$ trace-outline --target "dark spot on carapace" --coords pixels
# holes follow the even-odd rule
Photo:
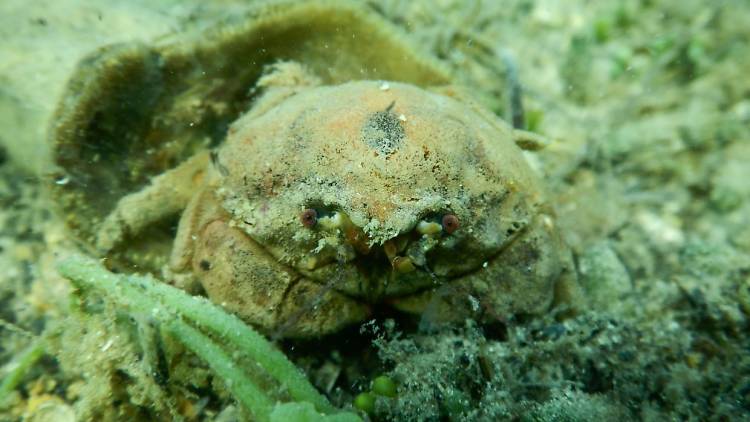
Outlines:
[[[523,226],[522,222],[515,221],[511,223],[510,227],[506,230],[506,234],[507,236],[511,236],[521,229]]]
[[[426,146],[422,146],[423,154],[423,158],[424,160],[428,160],[430,156],[430,151]]]
[[[374,149],[379,155],[389,155],[395,152],[401,145],[405,136],[405,132],[401,124],[401,120],[392,110],[396,102],[389,105],[385,110],[373,113],[366,121],[361,130],[362,139],[369,147]]]
[[[211,269],[211,265],[209,261],[205,260],[201,260],[199,263],[200,268],[204,271],[208,271]]]

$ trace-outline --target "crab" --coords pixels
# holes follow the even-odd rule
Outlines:
[[[255,6],[225,22],[145,43],[135,42],[104,47],[80,62],[50,124],[53,161],[51,190],[61,215],[80,245],[118,271],[153,273],[191,292],[204,295],[268,333],[286,337],[312,337],[332,333],[370,317],[383,306],[427,316],[430,321],[463,319],[502,320],[514,315],[544,313],[556,304],[574,302],[576,286],[570,251],[561,238],[544,185],[525,160],[522,150],[541,147],[542,138],[510,127],[454,85],[452,76],[438,60],[419,52],[397,28],[351,2],[320,0],[310,2],[284,1]]]
[[[443,88],[430,91],[395,81],[358,81],[326,86],[295,63],[281,63],[257,84],[264,92],[254,106],[231,125],[225,142],[213,152],[203,152],[161,176],[145,189],[124,197],[102,225],[96,242],[101,250],[113,247],[125,227],[137,227],[161,199],[185,191],[190,198],[181,217],[168,266],[168,278],[185,289],[204,292],[213,301],[267,332],[281,332],[288,337],[315,337],[367,319],[375,305],[385,304],[405,312],[422,313],[429,309],[446,320],[470,317],[482,319],[541,313],[570,293],[573,283],[569,251],[561,239],[541,181],[525,160],[521,149],[538,147],[538,137],[511,127],[470,100],[458,90]]]

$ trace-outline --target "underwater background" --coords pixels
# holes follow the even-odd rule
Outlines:
[[[156,44],[173,41],[201,44],[201,34],[256,18],[253,1],[4,1],[0,6],[0,266],[0,420],[66,421],[83,420],[308,420],[333,419],[482,421],[487,420],[750,420],[750,92],[750,5],[745,0],[706,2],[696,0],[558,1],[549,0],[475,1],[446,0],[310,2],[360,8],[376,22],[388,22],[378,30],[415,48],[414,62],[439,69],[432,76],[464,87],[485,107],[506,120],[552,140],[546,148],[526,156],[549,188],[563,236],[573,252],[584,303],[574,316],[557,313],[485,323],[440,324],[428,315],[413,319],[390,313],[321,340],[274,340],[275,348],[212,310],[219,308],[151,286],[149,279],[118,277],[73,252],[94,255],[76,238],[98,222],[78,209],[80,203],[59,194],[71,181],[57,173],[60,153],[50,133],[68,104],[76,104],[68,81],[78,72],[100,71],[80,61],[102,47],[125,43]],[[350,42],[298,57],[335,80],[346,74],[344,61],[380,46]],[[119,149],[102,163],[77,163],[93,174],[105,174],[112,163],[143,163],[143,158]],[[184,151],[165,150],[163,162],[144,164],[142,179],[184,157]],[[270,350],[280,350],[304,373],[299,375]],[[261,364],[246,348],[262,349],[271,362]],[[169,310],[157,315],[137,306],[151,303]],[[154,294],[141,297],[127,289],[128,282]],[[279,14],[280,25],[309,17]],[[275,402],[311,403],[314,407],[279,407]],[[394,53],[392,73],[396,75],[403,57]],[[215,364],[225,357],[229,365],[223,373]],[[111,194],[90,191],[94,202]],[[193,344],[188,340],[197,326],[202,331]],[[118,98],[92,98],[92,102],[117,102]],[[199,349],[198,344],[216,345],[225,349]],[[248,397],[267,397],[269,403],[257,403]],[[343,62],[319,61],[326,54]],[[225,118],[217,105],[215,122]],[[158,232],[149,242],[164,241]],[[304,377],[323,395],[309,389]]]

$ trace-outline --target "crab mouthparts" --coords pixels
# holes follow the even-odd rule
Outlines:
[[[409,239],[403,235],[387,241],[383,244],[384,252],[392,266],[393,270],[400,273],[406,273],[414,271],[416,268],[415,264],[411,258],[407,256],[398,255],[404,252],[409,243]]]
[[[387,240],[381,247],[374,247],[370,245],[370,237],[359,227],[352,224],[344,229],[344,233],[346,240],[357,252],[360,257],[385,254],[393,270],[399,273],[406,273],[414,271],[416,268],[415,264],[411,258],[407,256],[403,256],[403,252],[409,244],[410,240],[408,235],[400,235],[392,239]],[[373,251],[378,248],[378,252]]]
[[[352,222],[347,215],[341,212],[319,218],[316,224],[326,230],[339,230],[343,234],[344,240],[355,252],[354,256],[349,255],[345,260],[347,261],[353,258],[361,272],[368,278],[373,279],[382,278],[384,272],[389,272],[394,275],[411,273],[420,268],[426,269],[426,262],[425,253],[435,246],[442,231],[442,226],[435,222],[422,220],[412,229],[387,240],[381,245],[373,245],[372,240],[362,228]]]
[[[414,255],[414,250],[408,250],[416,233],[405,233],[397,236],[386,241],[380,246],[371,246],[369,237],[363,232],[361,228],[352,225],[344,231],[347,242],[357,251],[357,260],[362,264],[369,264],[359,266],[363,268],[367,268],[367,272],[372,272],[375,262],[380,261],[384,258],[390,265],[392,271],[398,274],[403,274],[413,272],[420,266],[424,265],[424,259],[420,259]]]

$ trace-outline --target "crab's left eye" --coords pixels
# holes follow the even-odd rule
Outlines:
[[[437,215],[429,216],[422,220],[417,225],[416,230],[421,234],[431,236],[437,235],[441,232],[449,235],[456,231],[461,226],[458,218],[455,214],[449,213],[441,216]]]
[[[303,211],[300,215],[300,220],[303,226],[309,228],[314,227],[317,223],[318,218],[318,214],[316,210],[312,208],[308,208]]]
[[[458,217],[454,214],[444,214],[441,220],[442,228],[447,234],[451,234],[457,230],[461,226]]]

